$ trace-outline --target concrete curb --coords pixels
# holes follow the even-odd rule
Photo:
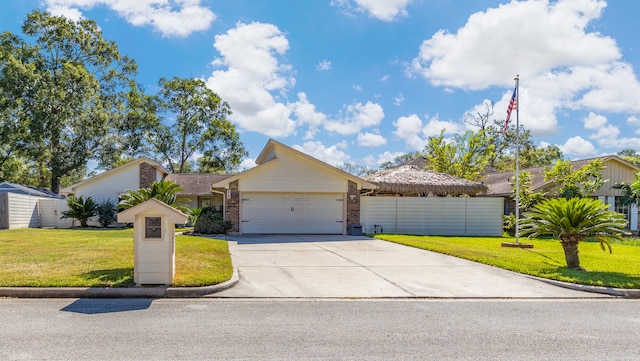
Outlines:
[[[0,297],[17,298],[187,298],[200,297],[228,289],[236,285],[239,280],[238,270],[235,266],[230,280],[216,285],[200,287],[146,287],[124,288],[78,288],[74,287],[64,288],[12,287],[0,287]]]
[[[566,282],[541,278],[533,276],[527,276],[527,277],[556,286],[579,291],[603,294],[605,294],[617,297],[628,298],[640,298],[640,289],[625,289],[609,287],[594,286],[588,285],[577,284]]]

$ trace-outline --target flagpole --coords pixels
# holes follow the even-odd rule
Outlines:
[[[533,244],[527,243],[520,243],[519,238],[520,198],[519,189],[520,191],[519,179],[519,158],[520,144],[519,121],[519,110],[520,106],[519,91],[519,73],[514,79],[516,82],[514,90],[508,109],[504,127],[504,132],[506,133],[511,112],[515,107],[516,113],[516,131],[515,170],[515,193],[515,242],[502,242],[501,247],[533,248]]]
[[[515,236],[516,244],[519,244],[519,206],[520,208],[519,199],[519,149],[520,145],[519,128],[519,110],[520,106],[519,87],[519,73],[514,79],[516,82],[516,100],[517,104],[516,109],[516,141],[515,164],[515,180],[516,184],[515,211]]]

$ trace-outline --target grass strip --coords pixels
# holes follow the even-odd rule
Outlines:
[[[501,247],[501,242],[515,242],[515,238],[503,237],[424,236],[387,234],[374,236],[379,239],[441,253],[490,265],[524,274],[555,280],[588,285],[632,289],[640,289],[640,247],[636,241],[625,242],[612,245],[613,253],[603,252],[597,242],[583,242],[579,244],[579,254],[582,266],[586,271],[571,270],[566,267],[563,249],[559,241],[548,239],[520,239],[520,242],[532,243],[535,247],[530,249]]]
[[[16,229],[0,231],[0,287],[134,287],[133,276],[134,272],[133,229]],[[199,286],[217,284],[230,279],[232,272],[231,260],[226,242],[202,237],[176,236],[176,274],[174,278],[174,286]]]

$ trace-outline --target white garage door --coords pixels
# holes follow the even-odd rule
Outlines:
[[[242,197],[241,232],[250,234],[343,234],[343,194],[305,193],[243,193]]]

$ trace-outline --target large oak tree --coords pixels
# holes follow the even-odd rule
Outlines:
[[[11,147],[30,161],[45,166],[49,178],[51,191],[58,192],[62,178],[85,168],[89,160],[105,153],[105,146],[110,147],[114,145],[106,141],[123,119],[125,101],[124,95],[136,70],[135,62],[121,55],[115,43],[104,39],[100,30],[94,21],[86,19],[76,21],[40,11],[35,11],[28,15],[22,30],[30,42],[8,32],[2,34],[0,49],[0,103],[2,116],[10,116],[2,126],[3,137],[7,136],[6,129],[16,129],[15,138],[10,140]],[[7,156],[10,150],[2,148],[0,157]]]

